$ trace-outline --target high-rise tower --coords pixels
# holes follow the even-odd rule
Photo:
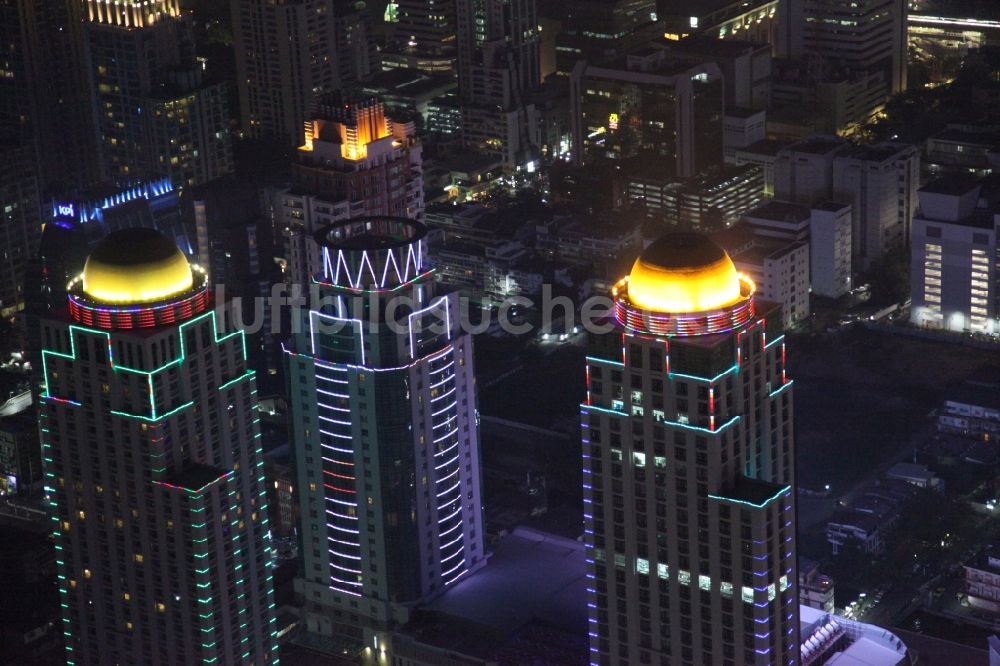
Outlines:
[[[399,216],[423,221],[424,209],[421,146],[416,139],[416,129],[412,122],[395,122],[385,115],[383,103],[373,98],[349,103],[336,94],[324,100],[306,123],[304,142],[297,151],[297,158],[291,167],[292,187],[275,193],[271,201],[276,225],[284,233],[288,263],[287,282],[309,285],[311,276],[322,271],[320,245],[314,241],[314,234],[328,224],[362,216]]]
[[[456,0],[456,38],[458,49],[458,82],[463,104],[463,140],[468,146],[500,157],[508,167],[518,166],[531,159],[532,148],[538,145],[534,106],[529,102],[529,94],[540,85],[539,40],[535,0]]]
[[[279,139],[294,147],[302,144],[303,124],[319,98],[366,77],[377,68],[369,16],[364,4],[338,0],[231,0],[242,123],[245,132],[255,138],[269,137]]]
[[[277,646],[269,532],[254,374],[247,366],[243,332],[234,329],[228,304],[214,309],[205,273],[190,264],[170,240],[152,229],[131,229],[110,234],[89,256],[82,275],[69,286],[68,309],[41,323],[43,392],[41,398],[40,423],[47,491],[50,496],[67,664],[276,664]]]
[[[587,365],[587,396],[582,408],[585,521],[588,548],[591,664],[605,665],[790,665],[798,662],[799,636],[796,585],[795,522],[791,381],[785,375],[785,351],[779,307],[755,300],[753,283],[739,275],[725,252],[702,236],[675,233],[650,244],[614,289],[614,331],[592,336]]]
[[[178,0],[126,0],[112,4],[98,0],[87,0],[85,13],[87,48],[96,100],[98,140],[104,178],[124,185],[141,178],[169,175],[176,187],[203,183],[233,171],[225,84],[204,82],[201,63],[196,62],[191,16],[181,13]]]
[[[353,637],[359,646],[383,645],[385,630],[406,619],[409,606],[435,595],[484,564],[477,413],[471,335],[460,332],[456,294],[435,295],[435,279],[426,264],[425,225],[402,218],[372,217],[332,224],[316,234],[323,256],[322,272],[315,276],[321,301],[304,314],[301,329],[287,350],[292,422],[301,501],[304,574],[296,583],[306,602],[306,629],[313,633]]]

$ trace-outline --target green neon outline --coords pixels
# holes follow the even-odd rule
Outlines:
[[[41,398],[51,398],[49,391],[47,359],[50,356],[76,361],[76,332],[104,336],[108,346],[108,361],[114,371],[129,372],[149,377],[151,417],[142,417],[125,413],[118,414],[153,421],[158,420],[168,415],[157,417],[155,405],[155,394],[153,390],[153,376],[170,367],[182,364],[187,359],[183,332],[186,327],[196,324],[206,318],[211,318],[212,329],[214,344],[218,345],[235,336],[239,336],[242,347],[242,357],[245,362],[248,358],[245,332],[238,327],[233,331],[220,337],[215,309],[210,310],[180,324],[176,329],[179,351],[177,357],[152,370],[142,370],[115,363],[110,331],[91,328],[74,324],[69,325],[70,354],[47,349],[42,350],[43,389]]]
[[[789,491],[791,487],[786,485],[774,495],[764,501],[763,503],[759,504],[752,502],[718,495],[708,494],[708,498],[720,501],[725,501],[750,506],[756,508],[763,508]]]

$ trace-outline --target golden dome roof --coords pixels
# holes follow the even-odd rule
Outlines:
[[[683,313],[716,310],[733,304],[741,299],[740,278],[732,261],[726,252],[706,237],[698,234],[677,233],[663,236],[646,248],[635,262],[628,279],[628,299],[634,306],[649,311],[669,313]]]
[[[194,282],[191,267],[185,256],[169,238],[156,230],[147,228],[133,228],[111,233],[102,240],[87,259],[82,276],[82,290],[95,301],[111,304],[147,303],[162,300],[191,289]]]

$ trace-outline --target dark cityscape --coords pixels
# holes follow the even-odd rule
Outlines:
[[[1000,666],[1000,0],[0,0],[0,666]]]

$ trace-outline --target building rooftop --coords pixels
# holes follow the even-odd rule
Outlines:
[[[504,647],[516,642],[526,634],[540,631],[538,627],[585,643],[587,633],[586,576],[585,546],[580,542],[520,526],[501,540],[486,566],[466,578],[428,605],[414,613],[412,620],[402,629],[402,633],[426,645],[484,659],[494,659]]]
[[[980,186],[980,180],[974,177],[967,175],[956,174],[943,177],[932,181],[920,188],[920,192],[957,196],[967,193]]]
[[[812,204],[812,208],[818,210],[829,212],[838,212],[850,207],[851,204],[833,201],[824,201]]]
[[[815,136],[792,144],[789,149],[796,152],[819,155],[825,155],[835,151],[842,150],[850,145],[846,140],[838,137]]]
[[[811,216],[809,207],[801,204],[779,200],[772,199],[762,205],[757,207],[746,213],[747,217],[783,222],[798,223],[809,220]]]
[[[775,156],[783,149],[789,146],[789,142],[771,139],[763,139],[745,147],[737,149],[737,153],[771,156]]]
[[[842,157],[846,158],[872,162],[881,162],[896,158],[903,152],[911,150],[912,146],[906,144],[885,142],[875,145],[864,145],[854,146],[851,150],[845,151]]]

